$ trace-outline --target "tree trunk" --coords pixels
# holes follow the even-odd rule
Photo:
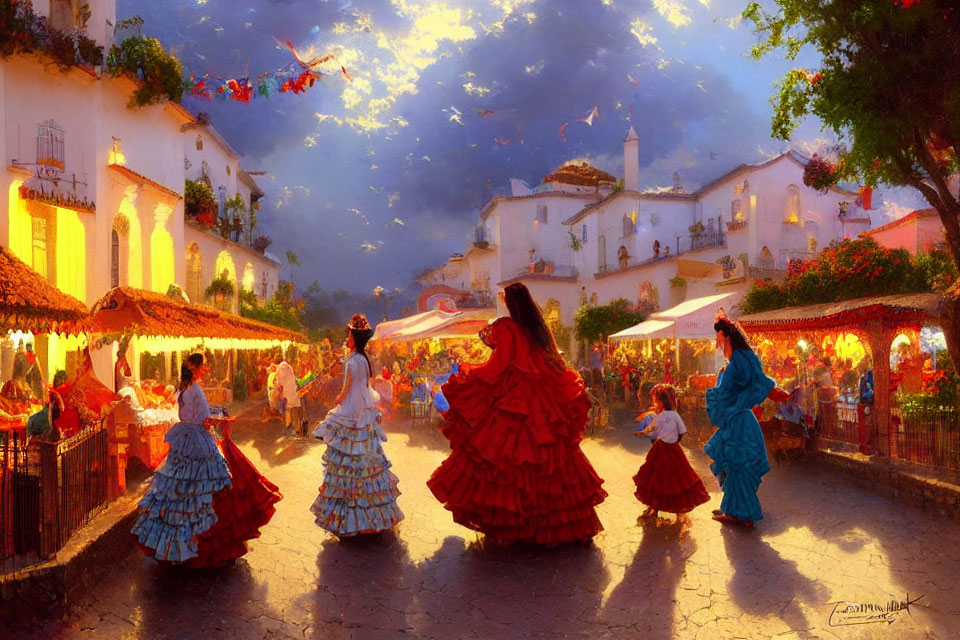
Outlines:
[[[945,335],[948,351],[956,371],[960,371],[960,280],[944,294],[942,317],[942,329]]]

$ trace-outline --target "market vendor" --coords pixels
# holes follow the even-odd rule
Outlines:
[[[14,360],[12,378],[3,384],[0,388],[0,396],[8,400],[20,403],[25,403],[34,398],[32,390],[26,379],[26,374],[28,366],[27,360],[23,353],[17,353]]]
[[[872,443],[873,437],[873,431],[872,426],[867,424],[867,418],[873,412],[874,398],[874,374],[870,357],[866,356],[860,361],[859,368],[861,375],[859,381],[859,398],[857,410],[858,416],[858,433],[859,451],[867,456],[874,453],[875,449]]]
[[[276,377],[276,384],[278,385],[282,406],[284,427],[290,427],[293,423],[293,418],[294,414],[299,415],[299,409],[301,405],[299,394],[297,392],[297,378],[291,365],[279,355],[275,360],[275,364],[277,368]]]

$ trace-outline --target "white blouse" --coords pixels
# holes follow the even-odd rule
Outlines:
[[[682,419],[676,411],[666,410],[655,416],[652,425],[652,431],[648,434],[651,438],[661,440],[665,443],[670,444],[676,443],[679,439],[679,436],[687,432]]]
[[[193,383],[181,393],[177,403],[179,410],[179,420],[183,423],[202,426],[207,418],[211,417],[211,414],[207,400],[202,389],[198,383]]]

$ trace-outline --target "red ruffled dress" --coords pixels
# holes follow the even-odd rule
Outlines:
[[[263,476],[233,442],[230,433],[230,422],[223,424],[223,438],[217,443],[231,473],[232,486],[215,494],[212,507],[218,518],[215,525],[197,537],[197,556],[187,561],[188,566],[197,568],[226,566],[248,552],[247,540],[260,537],[260,529],[270,521],[275,512],[275,504],[283,498],[278,487]]]
[[[600,478],[579,447],[590,406],[581,377],[572,370],[556,368],[511,318],[501,318],[480,332],[481,339],[494,350],[488,362],[453,375],[442,390],[451,407],[445,414],[441,430],[450,442],[452,452],[427,482],[433,494],[451,511],[456,522],[500,541],[551,544],[590,539],[603,529],[594,508],[607,497]]]
[[[653,434],[656,439],[647,454],[646,459],[633,478],[636,488],[635,495],[640,502],[656,510],[671,513],[687,513],[696,507],[709,501],[709,496],[700,477],[689,463],[678,441],[678,435],[687,431],[680,417],[675,411],[664,411],[656,416],[653,425]]]

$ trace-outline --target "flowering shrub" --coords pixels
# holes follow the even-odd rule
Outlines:
[[[824,192],[836,185],[838,177],[835,166],[826,159],[821,157],[818,154],[814,154],[804,168],[803,181],[805,185],[820,192]]]
[[[179,60],[165,50],[159,40],[147,37],[133,36],[112,47],[106,59],[106,71],[115,78],[129,72],[141,81],[141,86],[135,90],[130,100],[130,106],[142,106],[160,102],[165,99],[177,102],[181,100],[186,86],[183,78],[184,72]]]
[[[752,313],[790,306],[798,306],[846,300],[879,295],[941,291],[956,281],[957,273],[950,259],[941,250],[911,257],[904,249],[891,250],[880,246],[871,239],[844,240],[830,246],[812,259],[807,261],[795,260],[789,263],[784,283],[780,286],[770,281],[761,281],[755,284],[743,299],[742,307],[743,313]]]

